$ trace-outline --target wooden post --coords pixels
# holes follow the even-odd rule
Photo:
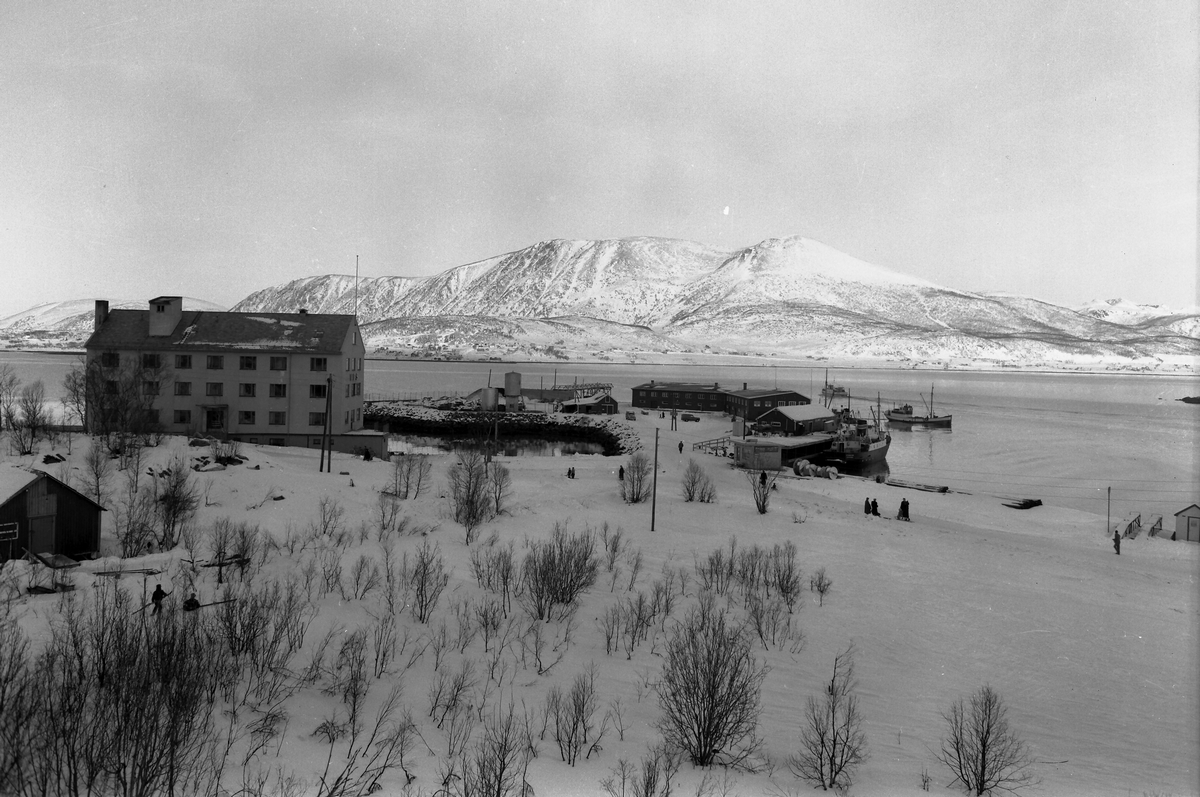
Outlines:
[[[651,532],[655,532],[656,508],[657,472],[659,431],[658,427],[655,428],[655,436],[654,465],[652,481],[652,507]]]

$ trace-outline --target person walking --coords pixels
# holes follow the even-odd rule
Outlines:
[[[618,474],[618,480],[623,482],[624,478],[624,469],[623,465],[619,467]]]
[[[877,500],[872,499],[870,503],[871,514],[874,516],[879,516],[878,505]]]
[[[683,446],[683,441],[680,441],[678,445],[678,450],[681,455],[683,452],[684,444]]]
[[[156,590],[151,594],[151,599],[153,606],[152,614],[157,614],[161,613],[163,600],[168,594],[162,588],[161,584],[156,584]]]
[[[909,521],[909,503],[907,498],[903,498],[900,505],[900,512],[899,516],[901,520]]]
[[[869,515],[871,514],[871,501],[869,497],[864,500],[864,514]]]
[[[1113,543],[1116,555],[1120,555],[1120,544],[1121,538],[1119,530],[1114,530]]]

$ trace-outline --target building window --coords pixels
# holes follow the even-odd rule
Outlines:
[[[174,395],[179,396],[190,396],[192,393],[192,387],[191,382],[174,382]]]
[[[238,423],[241,425],[255,425],[255,411],[238,411]]]
[[[141,358],[142,364],[142,368],[147,369],[158,369],[161,365],[161,356],[157,353],[143,353]]]
[[[327,385],[323,384],[310,384],[310,398],[327,398]]]
[[[285,444],[284,438],[268,438],[268,445],[277,446],[283,447]]]
[[[159,393],[160,384],[158,381],[150,380],[143,380],[143,395],[158,395]]]
[[[271,384],[269,387],[269,398],[286,398],[287,392],[287,384]]]
[[[174,356],[175,368],[178,370],[187,370],[192,368],[192,355],[182,355],[178,354]]]
[[[257,370],[257,356],[239,356],[239,370]]]
[[[657,390],[650,393],[651,397],[657,398],[658,396]]]
[[[120,355],[116,352],[103,352],[101,355],[101,363],[102,367],[111,368],[119,367],[120,363]]]
[[[284,356],[271,356],[269,362],[270,370],[277,371],[287,371],[287,358]]]
[[[753,401],[753,407],[759,407],[760,405],[760,401],[758,400]]]
[[[350,421],[350,412],[347,410],[345,413],[344,423],[345,425],[349,425]]]
[[[208,355],[206,359],[206,367],[210,370],[222,370],[224,366],[223,363],[223,355]]]
[[[206,395],[212,397],[218,397],[223,396],[223,383],[216,383],[210,382],[206,384]]]
[[[351,389],[352,385],[349,383],[346,384],[345,397],[348,398],[351,396]]]
[[[278,411],[272,411],[268,413],[268,421],[269,425],[282,426],[286,426],[286,412]]]
[[[324,426],[325,422],[325,412],[309,412],[309,426]]]
[[[251,398],[256,396],[256,385],[253,383],[239,383],[239,396],[244,398],[251,397]]]
[[[320,358],[314,357],[310,359],[310,371],[317,372],[323,372],[327,370],[327,358]]]
[[[191,410],[177,410],[179,409],[173,411],[173,422],[176,424],[191,424]]]

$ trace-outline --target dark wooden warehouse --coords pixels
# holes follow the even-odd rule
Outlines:
[[[81,493],[46,473],[2,465],[0,469],[0,561],[22,557],[25,551],[41,554],[62,554],[76,559],[85,558],[99,551],[103,507]]]

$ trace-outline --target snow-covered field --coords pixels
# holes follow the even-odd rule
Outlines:
[[[503,459],[514,479],[509,511],[483,527],[479,542],[514,543],[519,558],[527,540],[548,537],[556,522],[572,530],[618,528],[643,561],[630,593],[630,562],[621,557],[622,577],[614,583],[607,571],[581,601],[575,633],[563,659],[543,676],[523,662],[517,641],[506,654],[512,676],[501,689],[487,679],[482,639],[444,653],[440,670],[457,671],[462,661],[474,661],[479,682],[471,703],[509,701],[539,710],[551,686],[567,687],[593,661],[599,667],[601,714],[617,699],[623,707],[624,738],[610,728],[598,753],[570,768],[547,735],[527,776],[538,796],[602,794],[600,783],[622,757],[636,763],[655,740],[656,698],[644,685],[656,679],[671,622],[631,654],[606,655],[598,620],[612,603],[651,588],[667,566],[693,574],[673,619],[697,596],[693,562],[736,537],[740,546],[795,542],[805,577],[824,566],[833,585],[822,606],[809,592],[793,620],[806,640],[801,651],[755,649],[771,668],[763,687],[760,731],[770,760],[754,772],[730,772],[728,794],[803,794],[811,788],[791,775],[785,760],[794,752],[805,699],[820,692],[836,655],[853,642],[860,703],[870,754],[849,791],[855,795],[955,794],[949,774],[935,759],[949,702],[989,683],[1007,702],[1011,724],[1031,746],[1042,795],[1200,794],[1199,546],[1143,537],[1125,541],[1118,558],[1104,532],[1104,518],[1059,508],[1011,509],[988,497],[908,491],[850,477],[834,481],[781,476],[767,515],[756,514],[745,476],[720,459],[689,450],[692,442],[726,434],[729,421],[711,415],[671,433],[666,420],[640,415],[634,426],[647,452],[654,450],[654,426],[661,426],[655,531],[651,532],[651,504],[627,505],[620,500],[616,471],[624,458],[587,457]],[[336,455],[332,473],[318,473],[318,451],[242,445],[246,463],[195,477],[207,496],[196,521],[205,529],[220,516],[255,524],[278,541],[312,523],[323,496],[340,501],[352,539],[340,555],[347,574],[360,555],[380,556],[374,532],[380,488],[390,480],[391,464]],[[433,488],[401,508],[413,523],[435,527],[427,536],[397,536],[396,553],[411,555],[427,539],[436,541],[451,571],[449,586],[428,626],[402,615],[413,640],[430,634],[444,621],[456,636],[455,606],[486,597],[474,578],[463,528],[450,519],[445,493],[448,457],[434,457]],[[420,733],[411,793],[434,794],[444,734],[429,716],[428,687],[434,677],[433,653],[427,651],[406,670],[402,663],[371,686],[368,700],[378,702],[398,678]],[[314,785],[327,751],[312,732],[340,703],[314,685],[291,700],[286,730],[267,766],[279,765]],[[314,595],[319,610],[307,638],[365,627],[384,602],[378,590],[359,600]],[[41,640],[57,612],[59,597],[24,597],[12,608],[29,634]],[[679,481],[690,457],[702,464],[718,485],[716,505],[683,502]],[[161,567],[174,602],[189,588],[182,549],[123,563],[128,567]],[[271,551],[257,580],[299,578],[311,550]],[[164,466],[176,450],[194,457],[208,452],[175,439],[149,452],[147,465]],[[76,594],[86,598],[98,571],[118,565],[111,557],[78,568]],[[684,764],[675,794],[695,794],[704,773]],[[217,596],[215,569],[200,569],[196,583],[201,601]],[[902,497],[910,499],[912,523],[891,520]],[[865,497],[877,498],[884,518],[865,517],[861,508]],[[82,479],[82,470],[39,464],[53,475]],[[385,778],[383,794],[403,794],[400,774]],[[80,465],[87,444],[76,437],[68,464]],[[114,551],[111,511],[105,515],[106,545]],[[144,584],[140,575],[121,582],[140,596]],[[928,793],[920,788],[923,769],[933,777]],[[369,540],[359,542],[360,525],[368,526]]]

